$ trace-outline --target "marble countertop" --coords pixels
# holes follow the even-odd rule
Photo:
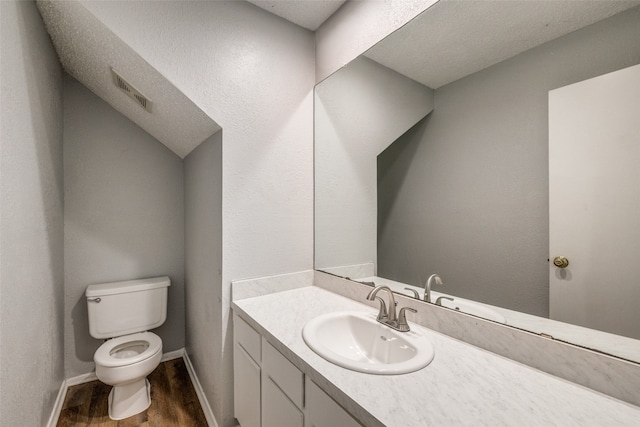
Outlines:
[[[376,375],[354,372],[332,364],[316,354],[304,343],[301,332],[304,325],[315,317],[328,312],[350,310],[376,314],[377,310],[365,305],[314,286],[234,301],[233,309],[301,370],[325,390],[332,397],[367,426],[443,426],[462,425],[485,426],[600,426],[604,425],[637,426],[640,419],[640,408],[609,397],[467,344],[414,324],[411,328],[420,328],[431,341],[435,349],[435,358],[427,367],[414,373],[391,376]]]

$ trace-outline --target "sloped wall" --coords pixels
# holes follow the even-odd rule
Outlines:
[[[348,1],[316,31],[316,79],[318,83],[349,63],[384,38],[436,3],[439,0],[405,0],[401,1],[385,0],[361,0],[357,1]]]

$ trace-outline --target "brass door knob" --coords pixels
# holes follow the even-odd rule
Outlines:
[[[562,256],[558,256],[554,258],[553,263],[556,267],[561,268],[565,268],[569,265],[569,261],[566,257]]]

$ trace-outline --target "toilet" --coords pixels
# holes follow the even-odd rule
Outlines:
[[[109,417],[114,420],[120,420],[137,414],[147,409],[150,404],[150,384],[146,377],[159,365],[162,355],[162,342],[160,337],[149,331],[162,325],[166,319],[167,296],[170,279],[166,276],[153,278],[91,285],[87,287],[85,294],[87,301],[90,335],[96,339],[107,339],[97,350],[94,355],[97,376],[100,381],[113,387],[109,395]]]

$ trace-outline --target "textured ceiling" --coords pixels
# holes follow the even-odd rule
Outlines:
[[[309,30],[314,31],[338,9],[339,9],[346,0],[273,0],[269,1],[261,0],[247,0],[251,3],[259,7],[298,25]]]
[[[109,104],[158,140],[180,157],[183,158],[208,137],[220,130],[219,126],[187,97],[125,43],[114,34],[82,5],[75,1],[38,1],[38,6],[64,70]],[[152,102],[152,113],[147,112],[112,83],[111,68],[115,69],[118,73]]]
[[[364,54],[371,59],[434,89],[474,73],[541,44],[638,5],[639,1],[514,0],[507,1],[475,0],[441,0],[401,29],[392,34]]]

